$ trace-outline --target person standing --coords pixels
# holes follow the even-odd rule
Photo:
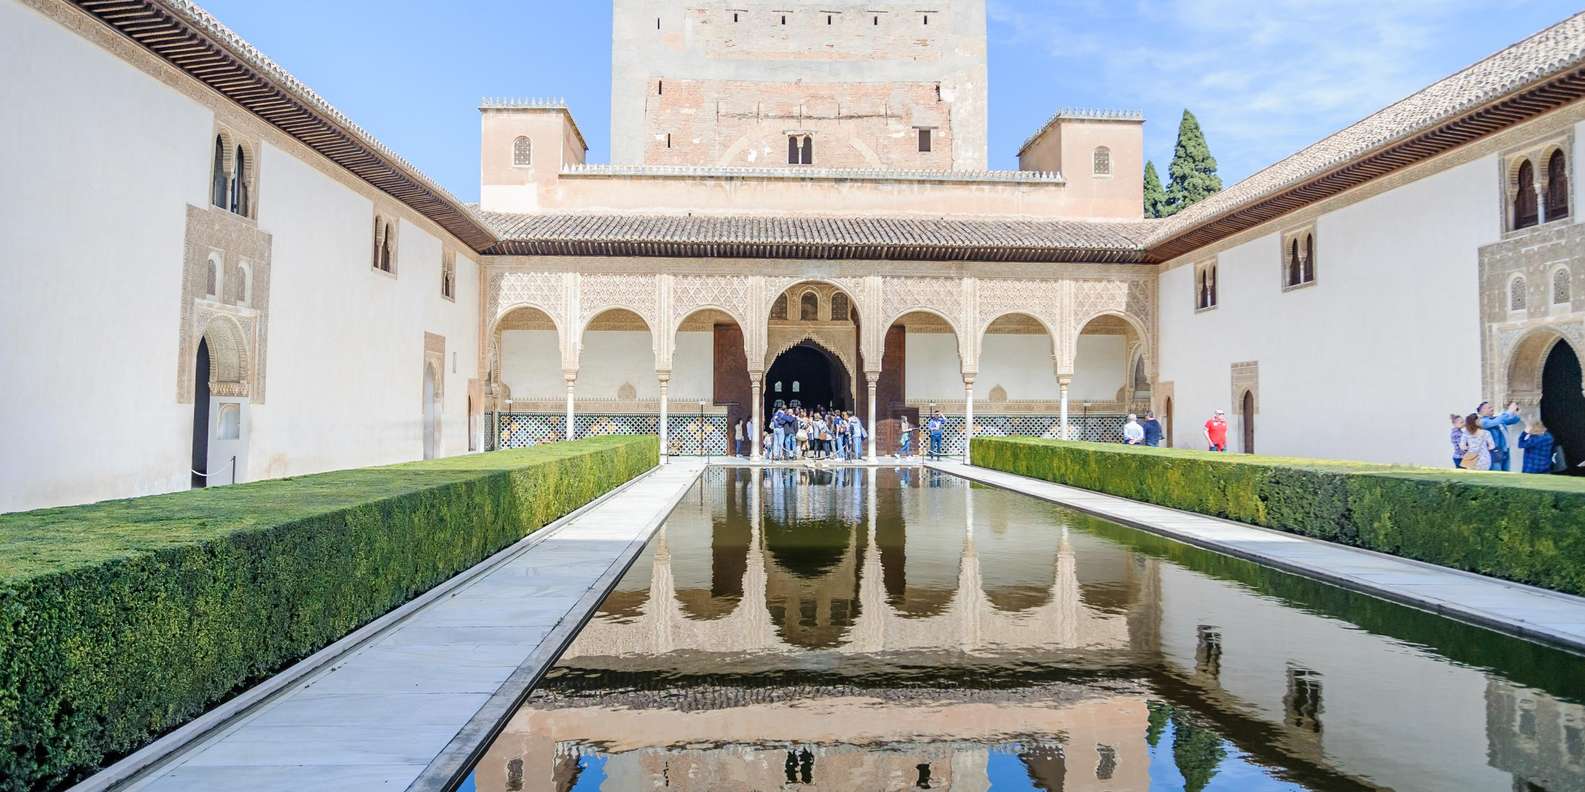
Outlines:
[[[1213,417],[1206,422],[1203,433],[1209,450],[1213,452],[1226,452],[1226,447],[1228,426],[1223,409],[1216,409]]]
[[[1463,455],[1462,442],[1465,421],[1464,417],[1457,414],[1450,414],[1451,429],[1450,438],[1452,449],[1452,462],[1454,468],[1461,468]]]
[[[926,422],[925,429],[929,437],[929,455],[934,459],[939,460],[943,452],[943,438],[945,427],[945,421],[940,411],[936,410]]]
[[[1485,471],[1492,469],[1493,457],[1496,445],[1491,432],[1481,426],[1481,416],[1477,413],[1472,413],[1466,417],[1461,437],[1461,469]]]
[[[770,422],[772,430],[773,442],[771,449],[770,459],[774,461],[783,458],[783,453],[785,449],[785,412],[783,408],[778,407]]]
[[[1482,402],[1477,409],[1480,426],[1490,432],[1494,447],[1492,454],[1491,470],[1510,471],[1511,456],[1505,427],[1519,424],[1521,421],[1517,402],[1511,402],[1505,411],[1499,414],[1494,414],[1494,409],[1490,402]]]
[[[1129,445],[1143,445],[1145,441],[1145,432],[1143,427],[1139,423],[1136,414],[1129,414],[1123,428],[1123,443]]]
[[[1152,411],[1147,411],[1145,419],[1142,424],[1144,435],[1144,445],[1152,447],[1157,447],[1161,445],[1164,434],[1163,427]]]
[[[1522,463],[1522,473],[1548,474],[1554,472],[1553,456],[1554,440],[1541,421],[1537,420],[1530,423],[1518,438],[1517,445],[1524,453]]]
[[[899,428],[899,458],[905,459],[909,458],[911,451],[911,440],[913,429],[906,414],[900,417]]]
[[[864,456],[864,449],[868,436],[868,432],[856,415],[849,415],[847,420],[849,439],[847,446],[849,460],[854,460]]]
[[[744,420],[740,420],[734,424],[734,452],[736,456],[743,457],[747,456],[747,442],[745,433],[746,429]]]
[[[831,428],[834,456],[839,459],[846,459],[849,434],[846,420],[842,412],[834,410],[831,415]]]

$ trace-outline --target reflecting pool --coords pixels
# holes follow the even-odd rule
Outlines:
[[[713,469],[690,492],[474,769],[465,790],[1062,790],[1585,790],[1585,663],[1582,658],[1153,536],[1017,494],[918,469]]]

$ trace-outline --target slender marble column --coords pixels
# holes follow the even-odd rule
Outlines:
[[[566,400],[566,427],[564,439],[569,441],[576,438],[575,423],[575,389],[576,371],[564,372],[567,393]]]
[[[668,434],[669,430],[669,371],[659,371],[657,375],[659,387],[659,419],[658,428],[660,448],[660,464],[667,464],[669,460]]]
[[[877,386],[878,384],[879,372],[866,372],[868,395],[867,423],[865,427],[868,431],[867,442],[867,461],[873,465],[877,460],[876,431],[877,433],[876,414]]]
[[[752,403],[751,407],[752,423],[751,432],[754,436],[748,438],[751,451],[750,458],[752,462],[760,462],[762,458],[762,437],[765,429],[762,424],[763,418],[762,396],[763,374],[750,372]]]
[[[1069,388],[1071,381],[1071,376],[1059,376],[1060,400],[1060,415],[1061,437],[1065,440],[1071,439],[1071,431],[1069,419]]]
[[[974,376],[964,376],[965,392],[965,406],[964,445],[962,457],[963,464],[970,464],[970,446],[974,430],[974,414],[973,410],[974,400]]]

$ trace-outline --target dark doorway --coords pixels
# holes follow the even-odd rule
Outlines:
[[[1241,412],[1242,418],[1243,452],[1249,454],[1255,454],[1255,402],[1252,391],[1246,391],[1243,397]]]
[[[1568,343],[1560,340],[1555,345],[1544,363],[1542,379],[1541,419],[1558,444],[1562,447],[1570,475],[1585,475],[1585,470],[1578,467],[1585,458],[1585,395],[1582,391],[1582,372],[1579,358]]]
[[[804,342],[780,354],[765,376],[764,400],[767,414],[774,409],[777,400],[791,405],[795,400],[805,408],[828,407],[846,410],[851,409],[849,378],[844,366],[829,353],[810,342]]]
[[[208,433],[210,405],[210,355],[206,339],[201,339],[196,358],[194,385],[192,438],[191,483],[192,488],[204,488],[207,484]]]

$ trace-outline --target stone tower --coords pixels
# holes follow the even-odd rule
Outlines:
[[[613,0],[612,162],[618,165],[675,165],[727,167],[784,167],[792,163],[817,167],[946,170],[983,170],[987,161],[985,0],[937,0],[927,3],[868,0]]]

